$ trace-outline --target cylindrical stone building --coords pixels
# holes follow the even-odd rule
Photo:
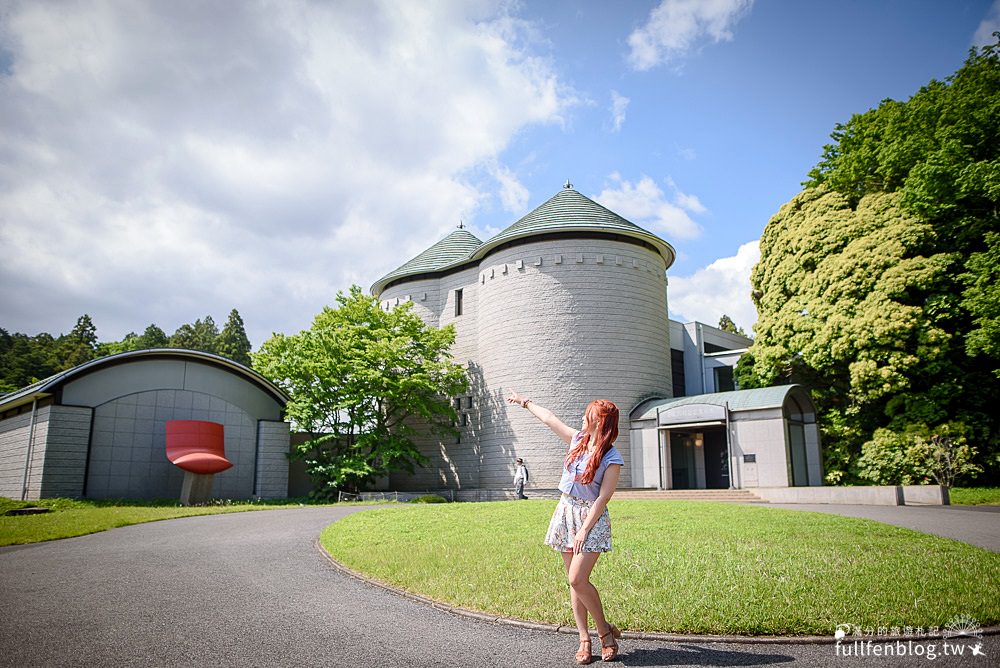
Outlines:
[[[674,249],[664,241],[568,187],[484,244],[461,228],[371,286],[387,307],[409,299],[428,325],[456,324],[455,359],[469,366],[471,386],[466,396],[452,398],[459,415],[460,436],[452,441],[429,440],[420,446],[432,463],[421,472],[391,478],[393,489],[503,489],[511,487],[514,457],[524,457],[530,470],[532,487],[555,488],[560,477],[566,445],[528,413],[503,401],[512,388],[554,411],[567,425],[579,426],[587,402],[600,397],[617,403],[622,417],[617,445],[625,460],[619,487],[631,487],[628,415],[632,408],[651,397],[672,397],[665,272],[675,259]]]

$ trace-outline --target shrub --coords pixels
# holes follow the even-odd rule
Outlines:
[[[860,475],[876,484],[889,485],[929,484],[933,481],[950,488],[958,477],[974,477],[983,470],[973,463],[977,450],[967,443],[965,435],[967,428],[962,423],[946,423],[931,431],[926,425],[910,425],[906,430],[899,432],[884,428],[877,429],[870,440],[864,444],[858,466]]]
[[[449,501],[440,495],[430,494],[429,495],[425,495],[412,499],[409,503],[446,503]]]

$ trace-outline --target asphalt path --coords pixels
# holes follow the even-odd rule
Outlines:
[[[429,607],[338,572],[316,548],[315,540],[322,527],[360,509],[328,507],[262,511],[188,518],[136,525],[71,539],[0,549],[0,666],[320,666],[379,667],[394,666],[573,666],[576,637],[472,619]],[[957,642],[966,647],[964,656],[942,656],[940,639],[933,662],[922,656],[886,657],[842,656],[833,644],[792,644],[623,641],[622,666],[730,666],[734,665],[855,666],[990,666],[1000,657],[1000,636],[984,636],[978,657],[971,656],[971,642]],[[510,587],[518,587],[512,573]]]
[[[996,552],[1000,552],[1000,506],[957,506],[951,505],[903,506],[856,505],[846,504],[766,504],[765,507],[828,513],[873,520],[968,543]]]

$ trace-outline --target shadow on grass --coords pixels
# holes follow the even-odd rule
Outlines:
[[[689,644],[678,644],[669,648],[627,650],[626,646],[620,656],[621,664],[631,666],[677,666],[686,665],[709,666],[732,666],[761,665],[794,662],[796,657],[784,654],[769,654],[740,651],[725,650]]]

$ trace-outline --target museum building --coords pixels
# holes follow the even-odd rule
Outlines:
[[[733,383],[733,367],[752,340],[702,323],[681,323],[667,319],[668,270],[676,258],[673,246],[567,186],[553,197],[484,243],[461,227],[374,283],[370,290],[387,309],[407,301],[428,326],[455,325],[454,359],[468,366],[471,382],[468,393],[453,399],[459,436],[447,439],[425,436],[417,444],[431,463],[414,474],[395,474],[380,482],[386,490],[509,489],[516,457],[526,459],[534,488],[556,488],[566,446],[526,411],[507,405],[504,398],[513,388],[548,408],[570,425],[577,425],[588,402],[598,397],[612,400],[621,408],[618,447],[625,461],[618,487],[671,489],[776,487],[823,484],[816,411],[807,392],[797,385],[738,391]]]

